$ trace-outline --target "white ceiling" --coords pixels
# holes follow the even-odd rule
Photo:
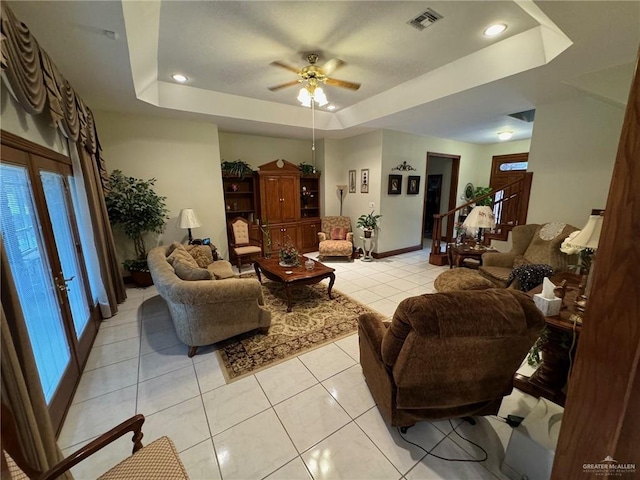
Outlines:
[[[296,79],[294,73],[268,64],[277,60],[298,68],[306,64],[304,53],[317,52],[321,63],[335,57],[347,63],[331,76],[363,84],[358,92],[329,86],[324,89],[330,102],[338,107],[334,113],[316,111],[316,137],[347,137],[377,127],[478,143],[496,143],[498,130],[514,130],[514,140],[530,137],[532,125],[506,116],[546,103],[589,93],[614,104],[625,103],[640,38],[640,1],[478,1],[313,1],[146,1],[17,1],[9,2],[17,17],[24,21],[91,109],[159,115],[215,122],[222,131],[310,139],[311,112],[296,103],[297,86],[271,93],[266,87]],[[406,22],[430,7],[444,18],[420,32]],[[489,41],[481,31],[493,21],[509,25],[504,35]],[[190,78],[186,85],[178,85],[169,77],[179,71]],[[104,34],[105,29],[117,33],[115,41]]]

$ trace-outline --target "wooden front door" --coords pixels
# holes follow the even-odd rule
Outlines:
[[[493,157],[490,181],[490,186],[494,192],[494,212],[496,216],[496,233],[505,239],[507,234],[514,226],[526,224],[529,199],[533,173],[527,171],[528,161],[528,153],[518,153],[520,154],[502,155]],[[517,181],[515,185],[507,186]]]

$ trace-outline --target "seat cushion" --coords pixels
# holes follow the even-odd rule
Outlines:
[[[236,255],[247,255],[257,253],[261,253],[261,248],[257,246],[244,246],[240,247],[234,248],[234,251]]]
[[[353,248],[353,244],[345,240],[326,240],[319,243],[319,256],[351,256]]]
[[[481,275],[485,278],[491,280],[495,284],[500,287],[506,288],[510,282],[509,278],[512,271],[512,268],[493,266],[483,266],[485,265],[479,267],[479,271]]]
[[[436,291],[441,292],[461,290],[478,290],[496,287],[494,283],[484,277],[474,270],[465,268],[456,268],[442,272],[435,280],[434,285]]]
[[[189,479],[185,469],[171,440],[165,436],[154,441],[120,463],[98,478],[101,480],[172,480]]]

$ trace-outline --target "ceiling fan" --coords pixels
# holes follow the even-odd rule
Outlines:
[[[359,83],[345,81],[329,77],[334,71],[344,65],[344,61],[337,59],[332,59],[328,61],[321,67],[316,64],[319,58],[317,54],[310,53],[305,56],[309,64],[299,69],[293,67],[279,61],[272,62],[271,65],[283,68],[297,74],[299,78],[276,86],[268,87],[270,91],[275,91],[301,83],[305,83],[310,86],[314,87],[321,83],[331,86],[336,86],[353,90],[357,90],[361,87]]]

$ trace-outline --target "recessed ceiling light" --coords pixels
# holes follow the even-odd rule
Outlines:
[[[334,105],[328,105],[326,108],[329,110],[335,110],[336,108],[336,106]]]
[[[511,131],[503,131],[498,133],[498,138],[502,141],[510,140],[512,138],[513,134],[513,132]]]
[[[185,75],[179,74],[175,74],[171,77],[176,81],[182,83],[186,82],[188,79]]]
[[[502,24],[493,24],[485,29],[483,33],[486,36],[491,37],[496,36],[502,33],[506,30],[507,26],[508,25]]]

